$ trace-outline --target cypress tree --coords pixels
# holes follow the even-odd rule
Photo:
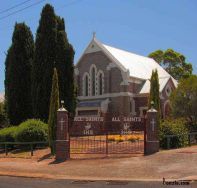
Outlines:
[[[57,46],[56,63],[58,71],[59,81],[60,95],[60,99],[65,101],[65,106],[68,111],[72,113],[76,112],[75,111],[75,97],[74,78],[74,50],[71,44],[69,43],[65,29],[64,19],[57,17]]]
[[[154,107],[159,113],[160,115],[160,104],[159,89],[159,83],[158,74],[157,70],[154,71],[153,69],[150,81],[150,91],[149,98],[148,107],[151,108],[151,104],[152,100],[154,103]]]
[[[65,106],[69,112],[75,112],[75,100],[74,77],[74,51],[72,46],[69,42],[65,30],[65,26],[64,19],[58,16],[56,16],[53,7],[47,3],[43,9],[41,15],[40,23],[37,31],[36,40],[35,56],[33,68],[32,96],[33,100],[34,117],[42,119],[46,122],[48,118],[48,113],[51,87],[54,62],[57,69],[58,74],[60,95],[60,99],[65,101]]]
[[[57,111],[59,108],[59,93],[58,80],[58,76],[56,68],[54,68],[53,78],[52,85],[51,95],[50,100],[49,117],[48,123],[49,129],[49,145],[51,149],[51,153],[54,154],[55,150],[53,141],[57,140],[56,139],[56,131],[57,115]]]
[[[54,8],[51,5],[47,4],[43,7],[42,11],[38,29],[37,28],[35,47],[35,55],[33,67],[32,93],[33,103],[33,107],[34,117],[42,120],[46,122],[47,122],[48,118],[49,105],[52,81],[54,63],[56,59],[56,41],[57,27],[56,29],[57,23],[56,16],[54,12]]]
[[[15,26],[12,39],[12,44],[8,51],[5,63],[5,90],[6,108],[7,114],[11,124],[16,125],[20,124],[23,121],[27,119],[32,117],[32,112],[31,89],[31,74],[32,64],[34,52],[34,45],[33,36],[29,27],[24,23],[16,23]]]

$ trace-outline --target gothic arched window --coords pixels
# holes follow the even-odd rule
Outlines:
[[[89,78],[89,74],[86,72],[85,74],[84,72],[83,79],[83,88],[82,95],[84,96],[88,96],[89,94],[89,89],[90,85],[89,87],[90,82]]]
[[[88,96],[88,75],[86,75],[85,78],[85,96]]]
[[[91,77],[92,75],[92,96],[95,96],[95,90],[96,92],[95,83],[95,77],[96,79],[95,74],[96,73],[95,68],[92,68]]]
[[[99,95],[102,95],[103,93],[103,76],[101,72],[99,75]]]

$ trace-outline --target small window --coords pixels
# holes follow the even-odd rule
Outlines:
[[[169,96],[170,96],[170,95],[172,91],[170,86],[167,86],[165,92],[166,90],[166,95]]]

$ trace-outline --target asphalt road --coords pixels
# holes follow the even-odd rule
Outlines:
[[[138,182],[132,181],[134,182],[122,181],[108,181],[110,182],[104,181],[82,181],[62,180],[52,180],[46,179],[28,178],[8,177],[4,176],[0,176],[0,188],[111,188],[115,188],[119,187],[124,188],[164,188],[162,187],[169,188],[177,188],[175,187],[184,188],[197,188],[197,182],[191,182],[190,185],[163,185],[163,182]]]

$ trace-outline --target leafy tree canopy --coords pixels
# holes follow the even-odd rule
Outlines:
[[[186,60],[185,56],[177,52],[172,49],[167,49],[166,51],[158,50],[155,51],[149,54],[148,56],[152,58],[164,68],[169,74],[177,80],[179,80],[182,78],[188,78],[192,73],[193,68],[191,63],[186,62]]]
[[[170,99],[172,110],[172,112],[175,117],[183,117],[191,119],[196,122],[197,120],[197,76],[195,75],[193,75],[189,77],[190,78],[180,80],[179,84],[176,90],[173,91],[171,96]]]

